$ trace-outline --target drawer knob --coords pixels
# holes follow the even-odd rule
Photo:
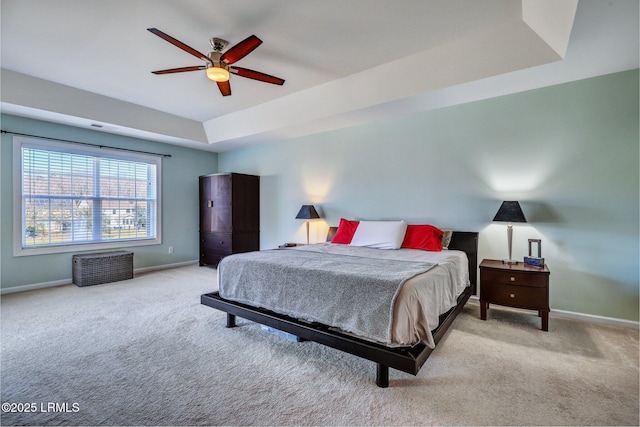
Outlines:
[[[513,294],[510,294],[511,299],[512,298],[515,298],[515,294],[511,293]]]
[[[510,281],[513,282],[515,282],[515,277],[510,277]]]

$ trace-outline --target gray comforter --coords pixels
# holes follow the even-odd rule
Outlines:
[[[218,279],[220,295],[224,298],[264,308],[300,319],[317,322],[336,327],[368,339],[388,344],[392,342],[391,336],[395,298],[404,283],[413,277],[429,270],[436,265],[431,263],[367,258],[356,256],[289,250],[269,250],[227,256],[218,265]]]

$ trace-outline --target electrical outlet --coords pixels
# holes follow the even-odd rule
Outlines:
[[[169,246],[168,248],[168,252],[169,254],[173,254],[174,252],[174,248],[173,246]]]

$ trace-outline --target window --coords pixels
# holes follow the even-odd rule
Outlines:
[[[155,244],[161,243],[159,185],[161,181],[161,157],[149,155],[18,137],[14,137],[14,203],[15,255],[24,255]]]

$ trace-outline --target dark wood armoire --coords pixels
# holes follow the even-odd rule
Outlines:
[[[204,265],[216,267],[222,258],[231,254],[259,250],[259,222],[260,215],[259,176],[234,173],[224,173],[199,176],[200,224],[200,266]]]

